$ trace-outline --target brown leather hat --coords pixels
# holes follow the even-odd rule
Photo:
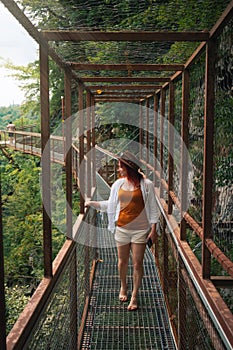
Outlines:
[[[138,160],[136,156],[135,156],[130,152],[129,151],[125,151],[118,159],[123,163],[137,172],[138,172],[138,170],[142,168],[142,165],[140,161]]]

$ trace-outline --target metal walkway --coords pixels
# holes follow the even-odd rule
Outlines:
[[[100,249],[99,255],[100,261],[98,262],[93,286],[89,310],[87,317],[82,345],[81,349],[121,350],[125,349],[129,350],[138,349],[142,350],[163,349],[176,349],[174,343],[171,329],[162,291],[152,253],[151,253],[147,247],[144,262],[144,276],[142,286],[139,293],[139,306],[138,310],[129,312],[127,309],[128,302],[122,303],[118,300],[119,288],[120,287],[117,266],[117,255],[116,248]],[[132,265],[130,261],[128,276],[128,285],[129,297],[132,290]]]

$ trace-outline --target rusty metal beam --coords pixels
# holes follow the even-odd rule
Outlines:
[[[26,342],[30,336],[36,323],[40,317],[40,315],[47,303],[49,298],[57,283],[61,274],[69,259],[74,252],[75,247],[75,242],[70,240],[66,240],[63,246],[56,257],[53,263],[53,277],[51,278],[44,277],[37,288],[27,305],[23,311],[14,325],[11,331],[7,337],[7,349],[23,349]],[[80,215],[80,218],[84,217]]]
[[[211,255],[206,243],[206,239],[212,238],[212,218],[213,196],[213,173],[214,129],[214,113],[215,91],[215,70],[216,44],[214,40],[210,40],[206,47],[206,58],[205,81],[205,99],[204,122],[204,148],[203,171],[203,192],[202,223],[203,230],[202,251],[202,260],[203,278],[210,278],[211,262]]]
[[[84,172],[85,167],[83,166],[85,150],[84,147],[84,101],[83,86],[82,84],[78,84],[78,101],[79,121],[79,166],[83,167],[81,172],[80,170],[80,179],[79,177],[80,183],[79,189],[80,193],[80,213],[83,214],[84,212],[84,206],[85,200],[84,196],[85,190],[85,184],[84,180],[86,175]]]
[[[72,121],[71,114],[72,116],[71,108],[72,102],[71,97],[71,93],[72,77],[69,72],[70,71],[65,70],[65,151],[64,157],[65,159],[66,181],[66,228],[67,232],[66,233],[67,237],[72,238],[72,194],[73,190],[72,181]]]
[[[226,335],[221,340],[229,344],[229,350],[233,345],[233,318],[231,312],[214,286],[210,279],[204,279],[202,276],[202,268],[200,263],[187,242],[180,239],[180,235],[179,228],[176,221],[172,216],[168,216],[168,211],[167,204],[164,199],[160,198],[161,205],[165,215],[167,219],[166,219],[172,229],[171,232],[176,245],[179,249],[179,254],[182,254],[182,260],[191,272],[192,282],[196,281],[195,284],[201,291],[201,296],[203,296],[202,301],[204,300],[207,305],[213,316],[212,321],[217,321],[218,325],[217,328],[221,327],[221,331]],[[159,191],[156,189],[157,196],[159,197]]]
[[[171,78],[167,77],[143,77],[81,77],[80,79],[84,82],[111,82],[109,83],[116,82],[123,83],[136,82],[148,82],[152,83],[163,82],[169,82]]]
[[[114,32],[92,31],[63,30],[45,30],[41,32],[47,41],[71,41],[75,42],[82,41],[139,41],[149,42],[160,41],[166,42],[183,41],[195,42],[202,41],[207,41],[209,38],[209,33],[207,32],[194,31],[186,32],[179,32],[163,31],[159,32],[141,31],[120,31]]]
[[[42,46],[47,50],[49,55],[62,69],[66,68],[66,69],[70,70],[70,73],[75,80],[81,82],[81,81],[77,75],[70,68],[69,64],[68,64],[56,53],[54,49],[49,46],[47,41],[44,37],[42,33],[36,28],[16,3],[15,1],[11,0],[0,0],[9,11],[18,21],[24,28],[28,33],[38,44]]]
[[[109,91],[120,90],[134,90],[154,91],[159,89],[163,86],[161,85],[130,85],[123,84],[119,85],[93,85],[87,86],[90,91],[94,91],[101,90],[104,92],[105,90]]]
[[[92,90],[93,96],[97,96],[101,97],[105,95],[123,95],[134,95],[139,96],[143,94],[153,93],[154,91],[155,90],[137,91],[132,90],[130,91],[124,91],[119,90],[111,91],[105,91],[99,92]]]
[[[88,92],[86,94],[86,147],[87,167],[87,174],[91,174],[92,169],[91,166],[91,152],[90,154],[91,148],[91,94],[92,93]],[[91,176],[88,176],[87,179],[87,197],[90,198],[91,196]]]
[[[52,275],[52,233],[51,210],[51,179],[50,172],[51,168],[50,135],[50,115],[49,92],[49,70],[48,53],[48,49],[41,45],[40,46],[40,78],[41,120],[41,148],[42,178],[42,194],[43,216],[43,241],[44,263],[44,276],[51,277]]]
[[[233,14],[233,1],[231,0],[231,1],[222,15],[213,27],[210,32],[210,38],[214,38],[219,35],[223,28],[230,19],[232,18]]]
[[[188,184],[188,147],[189,129],[188,125],[189,119],[189,80],[190,80],[189,76],[189,72],[186,68],[183,73],[182,86],[182,105],[181,138],[182,141],[180,146],[181,148],[181,172],[180,176],[181,190],[181,215],[182,219],[181,220],[180,231],[181,239],[186,241],[186,222],[183,216],[187,209]]]
[[[89,71],[95,70],[102,71],[100,70],[125,71],[129,71],[127,70],[134,71],[182,71],[184,67],[184,65],[180,64],[97,64],[85,63],[71,62],[67,62],[72,69],[82,71],[80,70]]]
[[[168,147],[169,151],[168,158],[168,185],[169,191],[174,189],[173,188],[174,166],[174,151],[173,153],[174,147],[174,129],[175,109],[175,99],[174,92],[175,94],[174,82],[171,81],[169,84],[169,115],[168,120],[169,118],[168,137]],[[172,215],[172,209],[173,205],[171,197],[169,195],[168,202],[168,213]]]
[[[95,98],[95,102],[139,102],[140,100],[140,98],[135,98],[131,97],[133,98],[120,97],[116,97],[114,98]]]

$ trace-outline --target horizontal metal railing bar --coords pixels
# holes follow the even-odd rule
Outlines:
[[[46,304],[49,297],[56,285],[62,272],[65,265],[68,261],[72,251],[75,247],[75,243],[71,240],[67,240],[56,257],[53,263],[53,278],[48,278],[44,277],[39,285],[25,308],[21,314],[7,337],[7,350],[15,349],[13,350],[22,349],[24,345],[28,340],[31,332]]]
[[[160,208],[167,223],[167,225],[172,236],[177,249],[188,272],[191,279],[203,303],[208,311],[210,316],[218,331],[224,344],[225,344],[227,349],[231,350],[233,346],[233,321],[232,314],[210,280],[204,279],[202,277],[201,265],[196,257],[192,251],[189,245],[186,241],[182,241],[179,236],[180,234],[178,225],[176,221],[172,215],[168,215],[168,208],[166,202],[161,198],[158,202]]]
[[[206,238],[205,243],[210,252],[213,256],[221,265],[228,274],[232,277],[233,277],[233,263],[218,247],[215,242],[211,239],[207,239]],[[188,212],[184,212],[183,216],[186,221],[198,236],[202,239],[203,235],[203,230],[201,226],[196,222]],[[173,191],[169,191],[168,193],[172,200],[179,210],[181,210],[181,206],[179,201],[176,195]],[[159,179],[160,179],[160,173],[154,169],[155,168],[150,165],[145,163],[145,161],[141,160],[150,170],[154,171],[154,172]],[[168,185],[164,179],[161,179],[161,184],[168,192]]]
[[[15,349],[13,350],[22,349],[24,345],[28,340],[30,338],[30,334],[39,317],[43,310],[46,305],[48,299],[56,285],[61,275],[63,270],[70,258],[73,249],[75,249],[76,244],[73,240],[67,239],[55,259],[53,263],[53,274],[52,278],[48,278],[44,277],[37,288],[27,305],[19,317],[12,329],[7,338],[7,350]],[[84,215],[80,213],[79,218],[79,224],[81,226]],[[76,223],[76,225],[76,231],[78,228]]]

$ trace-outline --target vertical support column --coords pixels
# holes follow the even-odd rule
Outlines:
[[[153,147],[154,151],[154,169],[157,170],[157,166],[158,148],[158,139],[157,135],[158,131],[158,96],[156,93],[154,96],[154,133],[154,143]]]
[[[168,191],[174,190],[173,189],[173,185],[174,165],[174,83],[170,81],[169,88],[169,117],[168,138],[168,187]],[[171,197],[168,194],[168,214],[172,214],[172,210],[173,204]]]
[[[160,179],[164,178],[163,177],[163,154],[164,156],[163,148],[164,128],[165,107],[165,90],[163,89],[161,89],[161,97],[160,116],[160,167],[161,165],[160,174]],[[160,196],[163,197],[163,189],[161,185],[160,188]]]
[[[3,235],[2,214],[2,205],[1,184],[1,172],[0,174],[0,311],[1,309],[0,316],[0,349],[5,350],[6,350],[6,327],[5,306],[5,297],[4,278],[4,260],[3,239]]]
[[[149,98],[146,98],[146,162],[148,165],[149,161],[149,132],[150,128],[149,123]],[[146,174],[148,174],[148,167],[146,170]]]
[[[77,258],[76,245],[73,252],[72,250],[72,257],[70,263],[70,345],[69,349],[74,350],[78,349],[77,348],[78,338],[78,330],[77,323],[78,325],[77,318]]]
[[[49,97],[49,69],[48,50],[44,46],[40,45],[40,94],[41,116],[41,147],[42,155],[41,159],[42,169],[42,192],[43,214],[43,241],[44,263],[44,276],[48,277],[52,277],[52,235],[51,212],[51,172],[50,165],[51,161],[50,150],[50,120]]]
[[[163,241],[163,287],[165,295],[167,298],[168,290],[168,280],[169,272],[168,257],[169,253],[168,252],[168,240],[166,232],[166,222],[164,216],[162,219],[162,223]]]
[[[86,97],[86,109],[87,127],[87,146],[86,150],[87,154],[86,153],[87,159],[87,195],[90,199],[91,193],[91,157],[90,153],[91,149],[91,93],[88,91],[87,90]]]
[[[202,220],[203,230],[202,253],[202,272],[203,278],[210,278],[211,262],[211,255],[204,241],[208,238],[212,238],[212,210],[213,202],[212,204],[213,188],[213,153],[214,131],[214,122],[215,84],[215,64],[216,42],[211,39],[206,45],[206,64],[205,87],[205,101],[204,124],[204,151],[203,184],[203,197]]]
[[[180,350],[187,349],[187,329],[186,325],[187,325],[186,319],[187,311],[186,290],[186,285],[183,278],[182,271],[183,267],[182,262],[179,254],[178,257],[178,349]]]
[[[85,183],[84,178],[85,180],[85,173],[84,175],[85,170],[84,161],[84,114],[83,107],[84,109],[83,96],[83,86],[80,82],[78,85],[78,99],[79,119],[79,170],[80,168],[79,174],[80,194],[80,213],[83,214],[84,212],[84,204],[85,198],[84,200],[85,188]]]
[[[96,142],[95,137],[95,105],[94,98],[92,95],[91,100],[91,110],[92,128],[91,134],[92,152],[92,184],[94,188],[96,185],[96,157],[95,146]]]
[[[187,178],[188,180],[188,138],[189,132],[188,134],[189,112],[189,72],[186,68],[183,73],[182,88],[182,119],[181,134],[182,138],[181,151],[181,205],[181,217],[180,234],[181,240],[186,240],[186,222],[183,217],[184,212],[187,210],[188,183]]]
[[[139,148],[140,146],[139,153],[141,159],[142,157],[142,152],[143,136],[143,109],[142,102],[140,102],[139,107]]]
[[[72,115],[71,106],[71,77],[69,73],[65,70],[65,158],[66,184],[66,231],[67,229],[66,235],[68,238],[72,238],[72,187],[73,189],[72,180],[72,120],[71,113]]]

